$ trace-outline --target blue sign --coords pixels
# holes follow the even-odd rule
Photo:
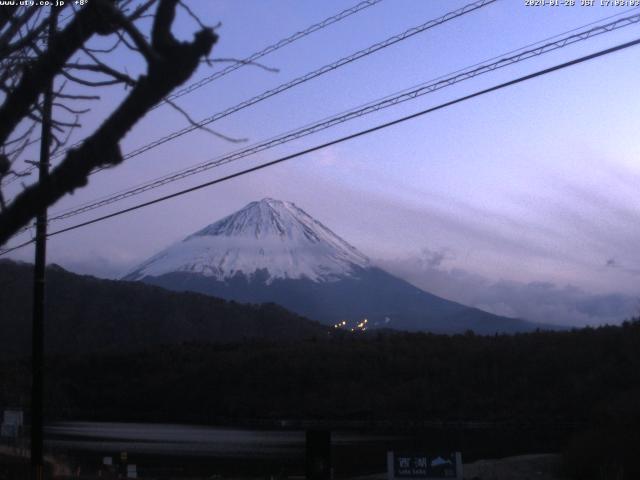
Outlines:
[[[389,480],[400,479],[420,479],[425,480],[450,478],[455,479],[462,478],[462,473],[461,456],[459,452],[452,452],[435,454],[415,453],[397,453],[389,452],[388,465]]]

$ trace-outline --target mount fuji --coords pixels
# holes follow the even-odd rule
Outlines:
[[[367,326],[413,331],[429,331],[439,333],[458,333],[470,330],[483,334],[529,331],[541,326],[526,321],[498,316],[444,299],[424,291],[374,266],[368,258],[325,226],[292,203],[267,198],[255,202],[189,236],[142,263],[122,279],[130,281],[140,281],[178,291],[193,291],[245,303],[277,303],[294,312],[327,324],[335,324],[344,321],[354,325],[367,318]]]

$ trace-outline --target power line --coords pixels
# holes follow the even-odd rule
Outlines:
[[[640,44],[640,37],[638,39],[621,44],[550,67],[535,72],[467,95],[409,115],[321,144],[256,166],[161,197],[68,227],[52,232],[47,236],[51,237],[90,225],[171,199],[275,165],[304,155],[396,125],[463,102],[493,92],[539,77],[635,46]],[[0,256],[34,242],[33,240],[0,252]]]
[[[34,243],[36,241],[33,239],[30,240],[22,243],[13,247],[12,247],[5,249],[0,249],[0,256],[2,256],[17,250]]]
[[[640,9],[640,7],[635,7],[630,9],[611,15],[540,40],[481,61],[474,64],[438,77],[376,100],[371,101],[340,113],[336,115],[323,118],[317,122],[308,124],[300,128],[307,128],[317,123],[326,121],[338,115],[344,115],[358,109],[372,105],[377,102],[389,99],[394,96],[410,92],[415,89],[420,88],[431,83],[463,72],[473,68],[529,48],[596,24],[631,12]],[[122,194],[132,194],[143,193],[136,191],[141,187],[145,187],[173,176],[188,172],[196,168],[209,166],[213,167],[212,163],[221,158],[217,157],[215,158],[188,168],[166,174],[160,177],[126,188],[105,196],[59,211],[56,215],[67,213],[86,206],[93,205],[97,208],[104,205],[100,202]],[[295,132],[297,130],[291,130],[278,136],[272,137],[261,143],[269,142],[278,138]]]
[[[152,108],[156,108],[167,100],[173,100],[192,92],[248,64],[250,64],[263,57],[279,49],[313,33],[374,5],[377,4],[383,0],[368,0],[360,3],[351,8],[342,11],[319,22],[289,36],[241,60],[237,63],[231,65],[169,95],[160,103]]]
[[[353,62],[432,28],[496,2],[498,0],[478,0],[461,8],[407,30],[333,62],[262,93],[208,117],[195,124],[173,132],[138,148],[124,155],[123,160],[132,158],[159,146],[212,123],[223,118],[290,89],[294,87],[330,72]],[[91,172],[96,173],[106,168],[102,167]]]
[[[365,0],[348,9],[342,11],[291,35],[280,40],[274,44],[268,46],[259,51],[224,68],[167,96],[149,110],[153,110],[161,106],[167,102],[176,99],[192,92],[247,65],[254,63],[259,59],[311,34],[327,27],[361,11],[382,2],[384,0]],[[83,141],[79,141],[70,147],[55,154],[52,158],[57,158],[66,153],[72,148],[79,146]],[[32,168],[28,168],[24,172],[30,172]]]
[[[190,132],[201,128],[213,122],[300,84],[322,75],[370,54],[404,40],[424,31],[493,3],[498,0],[480,0],[475,2],[418,26],[386,39],[341,59],[274,88],[232,107],[217,113],[195,124],[170,134],[130,152],[123,156],[123,160],[131,158]],[[92,171],[90,175],[97,173],[109,167],[101,167]],[[255,150],[256,147],[251,147],[250,153],[255,153],[263,149]],[[246,157],[248,149],[243,149],[241,155]],[[62,219],[58,217],[51,220],[57,220]]]
[[[489,72],[538,56],[551,52],[607,32],[640,22],[640,13],[551,42],[529,50],[515,50],[520,53],[507,57],[501,57],[498,61],[488,64],[479,64],[454,72],[450,77],[442,76],[429,83],[425,83],[413,88],[364,105],[270,139],[252,146],[159,178],[103,198],[64,211],[53,215],[49,221],[58,221],[105,206],[205,171],[275,147],[359,117],[385,109]]]
[[[123,155],[123,160],[127,160],[198,129],[230,115],[290,89],[296,86],[335,70],[378,51],[400,42],[432,28],[496,2],[498,0],[478,0],[456,10],[449,12],[442,16],[407,30],[340,59],[271,89],[267,90],[236,105],[214,114],[195,124],[173,132]],[[91,175],[107,169],[107,167],[102,167],[92,170]],[[58,153],[56,156],[64,155],[68,149]]]
[[[236,64],[230,66],[212,75],[178,91],[166,98],[170,99],[177,98],[186,94],[202,86],[204,81],[207,80],[206,84],[212,82],[249,62],[254,61],[282,47],[308,35],[313,32],[345,18],[383,0],[369,0],[352,7],[307,28],[255,53]],[[617,17],[638,9],[639,7],[635,7],[597,20],[528,45],[501,55],[507,55],[552,39],[595,24],[613,18]],[[3,186],[7,185],[16,181],[19,177],[28,174],[37,167],[30,166],[18,175],[4,182]],[[54,154],[53,158],[58,157],[68,152],[68,150],[81,144],[83,142],[78,142],[71,147]],[[499,57],[494,57],[483,62],[490,61]],[[471,68],[481,64],[479,63],[466,68]],[[460,70],[452,73],[458,73],[463,70]],[[155,108],[161,104],[156,104]]]

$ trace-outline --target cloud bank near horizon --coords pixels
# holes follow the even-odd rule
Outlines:
[[[453,252],[447,249],[433,250],[426,248],[419,255],[393,260],[377,260],[377,264],[390,272],[431,293],[496,314],[542,323],[580,327],[616,324],[637,316],[640,312],[640,298],[616,292],[594,294],[572,284],[560,285],[550,282],[521,282],[510,280],[493,280],[452,265],[455,259]]]

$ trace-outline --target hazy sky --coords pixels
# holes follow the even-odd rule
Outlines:
[[[80,272],[110,277],[121,275],[146,257],[253,200],[267,196],[293,201],[386,268],[437,294],[494,311],[544,321],[582,324],[615,321],[637,312],[640,271],[640,162],[640,46],[493,93],[414,120],[208,189],[49,240],[49,260]],[[526,7],[523,0],[504,0],[416,36],[212,124],[221,133],[256,142],[599,19],[627,11],[621,7]],[[280,70],[277,74],[253,67],[245,67],[177,101],[198,120],[367,46],[471,2],[452,0],[386,0],[260,60]],[[380,112],[94,212],[52,225],[52,230],[236,171],[469,93],[554,64],[640,37],[640,26],[634,25],[433,93],[412,102]],[[222,23],[213,58],[244,57],[358,2],[353,1],[245,0],[241,2],[196,0],[191,3],[206,24]],[[128,161],[122,166],[93,176],[88,187],[63,200],[50,211],[56,212],[243,147],[197,131]],[[124,153],[186,125],[183,117],[164,106],[149,114],[122,143]],[[108,90],[85,122],[85,135],[124,93],[119,87]],[[184,14],[174,30],[185,39],[198,27]],[[131,72],[139,71],[141,63],[134,55],[123,55],[118,61]],[[193,81],[223,67],[224,63],[200,68]],[[31,261],[33,251],[27,247],[11,257]]]

